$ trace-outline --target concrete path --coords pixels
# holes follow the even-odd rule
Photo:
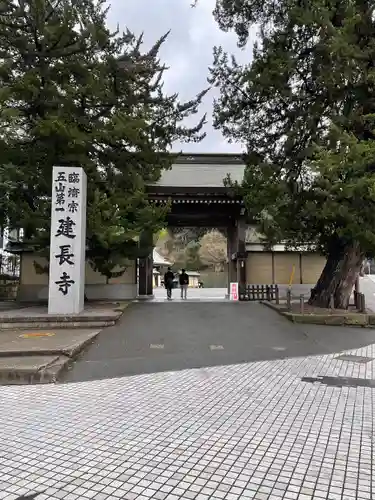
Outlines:
[[[72,366],[71,370],[63,377],[62,381],[73,382],[100,379],[146,373],[221,365],[271,359],[279,359],[335,352],[339,350],[358,348],[375,341],[374,330],[328,327],[309,325],[295,325],[259,303],[233,303],[221,301],[185,301],[137,303],[130,306],[116,325],[102,331],[97,340]]]

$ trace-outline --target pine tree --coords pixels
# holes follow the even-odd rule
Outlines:
[[[270,242],[285,241],[290,247],[304,243],[326,255],[327,262],[310,299],[312,305],[328,307],[332,297],[336,308],[347,308],[352,289],[364,257],[375,255],[375,145],[374,141],[375,95],[374,91],[375,25],[371,3],[367,1],[305,0],[301,3],[295,0],[278,2],[253,0],[234,2],[218,0],[214,16],[223,30],[235,30],[241,46],[245,47],[251,29],[260,25],[259,39],[254,48],[252,61],[245,65],[240,65],[220,48],[214,48],[214,64],[211,70],[211,82],[220,88],[220,97],[215,104],[215,124],[231,140],[240,142],[246,146],[245,160],[247,165],[242,189],[249,213],[257,219]]]
[[[145,189],[147,183],[158,179],[162,170],[170,167],[174,157],[168,152],[174,141],[198,141],[204,136],[201,132],[204,117],[192,128],[184,127],[183,120],[198,111],[204,91],[188,103],[180,103],[177,95],[164,95],[162,81],[166,69],[159,60],[159,49],[166,39],[166,34],[147,52],[142,52],[142,37],[136,37],[129,31],[123,34],[110,31],[106,24],[107,9],[105,0],[3,0],[0,5],[0,226],[24,228],[25,240],[45,251],[49,244],[49,235],[52,171],[53,165],[78,165],[84,167],[88,178],[87,255],[93,267],[109,277],[114,266],[125,268],[127,260],[137,255],[139,234],[145,229],[156,230],[162,226],[166,210],[158,208],[147,200]]]

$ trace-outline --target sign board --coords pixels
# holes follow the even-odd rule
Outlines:
[[[233,301],[237,301],[239,300],[238,293],[238,282],[231,282],[230,285],[230,300]]]
[[[53,167],[51,218],[50,256],[48,314],[76,314],[81,312],[84,307],[85,268],[86,222],[86,195],[87,179],[84,170],[80,167]]]

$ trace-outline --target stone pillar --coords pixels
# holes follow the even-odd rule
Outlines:
[[[48,314],[78,314],[84,309],[85,274],[86,226],[86,193],[87,179],[84,170],[80,167],[55,167],[53,169],[51,215],[50,258],[49,275]]]
[[[139,273],[138,277],[139,281],[138,285],[138,295],[145,297],[152,297],[153,293],[153,258],[152,254],[153,250],[153,237],[152,233],[148,232],[144,232],[141,236],[140,243],[141,248],[149,248],[149,254],[145,257],[139,258]]]

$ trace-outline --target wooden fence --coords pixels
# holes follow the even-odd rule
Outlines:
[[[279,290],[278,285],[273,284],[265,285],[247,285],[240,287],[239,292],[239,301],[260,301],[265,300],[270,301],[274,301],[274,300],[278,302],[279,298]]]
[[[17,296],[18,286],[18,282],[11,282],[9,283],[0,283],[0,300],[15,300]]]

